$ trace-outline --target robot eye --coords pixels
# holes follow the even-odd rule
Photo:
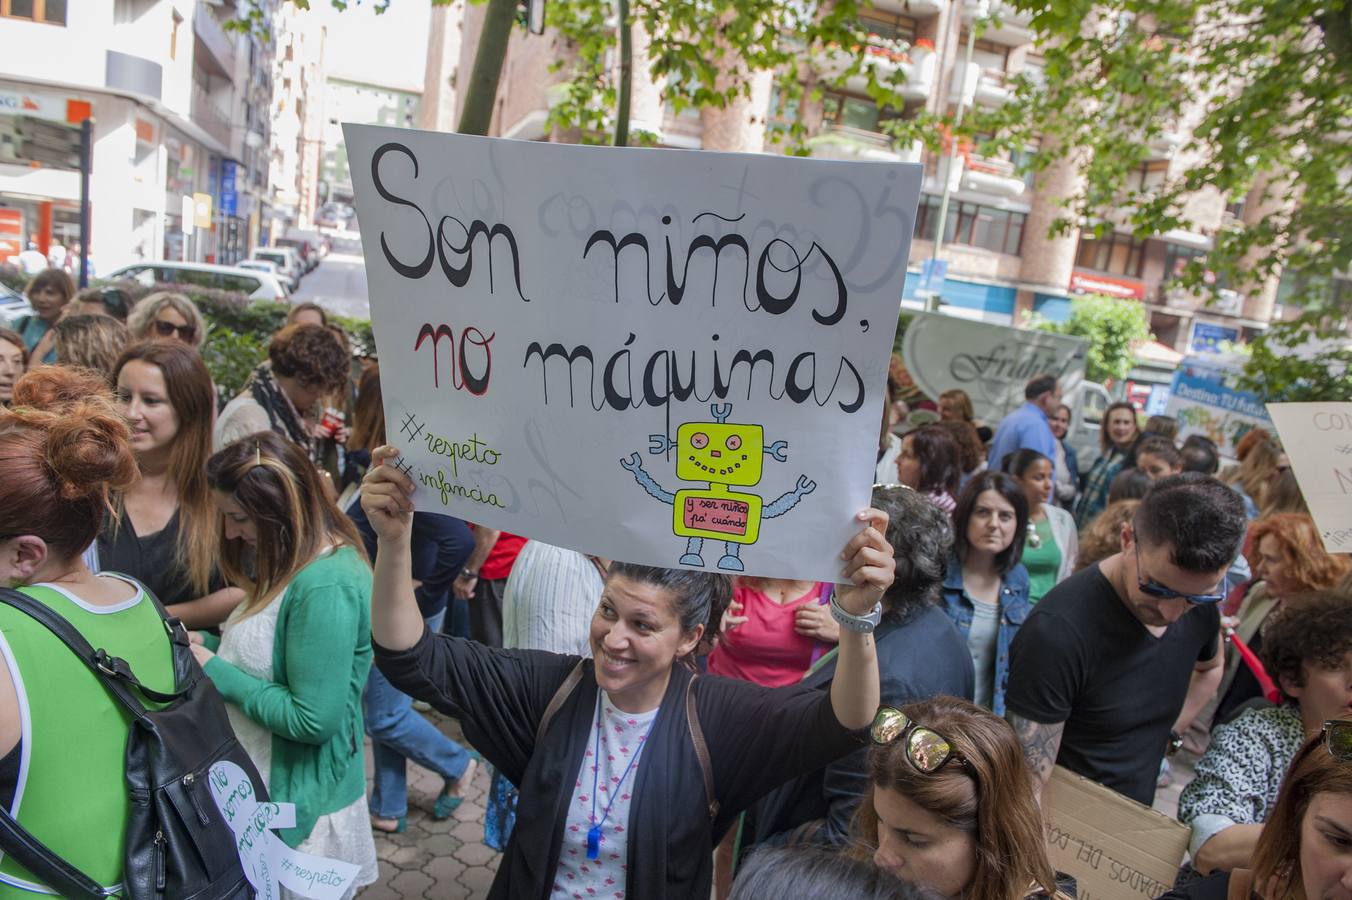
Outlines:
[[[709,438],[704,432],[696,432],[691,437],[691,445],[697,449],[704,449],[709,444]]]
[[[731,435],[726,440],[726,447],[730,450],[738,450],[742,445],[742,441],[740,437],[736,435]]]

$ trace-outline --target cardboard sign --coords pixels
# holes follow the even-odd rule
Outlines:
[[[1227,387],[1221,379],[1202,374],[1200,367],[1186,365],[1175,374],[1170,390],[1166,414],[1177,419],[1179,426],[1178,438],[1182,440],[1193,434],[1202,434],[1216,443],[1222,456],[1235,459],[1235,445],[1253,428],[1270,428],[1272,424],[1260,398],[1255,395]]]
[[[1323,402],[1319,403],[1272,403],[1267,406],[1308,507],[1320,531],[1327,552],[1352,553],[1352,403]]]
[[[841,578],[840,550],[859,527],[852,516],[868,505],[884,401],[883,391],[922,175],[920,166],[689,151],[586,147],[348,125],[345,132],[361,229],[390,441],[404,452],[401,464],[417,484],[416,506],[612,559],[652,565],[830,581]]]
[[[1043,792],[1042,805],[1048,828],[1049,857],[1054,869],[1076,877],[1079,900],[1153,900],[1171,888],[1189,843],[1190,830],[1176,821],[1111,790],[1058,766]]]

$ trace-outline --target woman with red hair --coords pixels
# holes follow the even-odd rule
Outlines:
[[[1347,555],[1326,553],[1316,524],[1308,514],[1283,513],[1261,518],[1250,527],[1251,559],[1256,576],[1262,577],[1245,599],[1234,628],[1239,639],[1256,653],[1262,644],[1262,630],[1270,615],[1296,595],[1334,589],[1352,568]],[[1262,696],[1263,692],[1256,677],[1232,645],[1227,652],[1227,672],[1219,691],[1220,700],[1214,721],[1222,724],[1236,716],[1249,701]]]

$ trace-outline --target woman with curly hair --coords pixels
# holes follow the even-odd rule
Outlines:
[[[1123,525],[1133,520],[1140,503],[1139,497],[1114,501],[1080,532],[1077,558],[1075,568],[1077,572],[1113,555],[1121,549],[1121,533]]]
[[[274,431],[300,445],[315,463],[320,463],[315,435],[320,415],[319,403],[325,395],[345,387],[349,380],[351,361],[339,340],[327,327],[314,324],[299,324],[285,327],[272,338],[268,350],[268,360],[256,368],[241,394],[229,402],[221,413],[215,428],[214,445],[220,448],[240,438],[261,431]]]
[[[83,367],[97,372],[107,380],[110,388],[114,382],[113,368],[129,341],[129,331],[123,323],[109,316],[81,314],[64,317],[52,328],[58,364]]]
[[[1247,594],[1234,627],[1240,640],[1257,653],[1264,641],[1263,628],[1269,617],[1291,597],[1301,594],[1332,589],[1347,575],[1350,567],[1346,554],[1329,554],[1324,550],[1317,526],[1310,516],[1301,514],[1279,514],[1260,519],[1251,526],[1249,531],[1255,570],[1263,579]],[[1218,693],[1220,699],[1214,722],[1221,723],[1233,718],[1247,702],[1262,696],[1262,690],[1256,677],[1232,647],[1227,651],[1226,674]]]
[[[1196,766],[1196,779],[1184,788],[1179,804],[1179,820],[1193,829],[1190,851],[1193,866],[1202,874],[1249,866],[1261,827],[1275,804],[1282,781],[1293,757],[1306,739],[1318,733],[1324,721],[1348,714],[1352,707],[1352,598],[1333,592],[1302,596],[1273,617],[1264,633],[1261,661],[1282,692],[1280,705],[1246,711],[1230,723],[1217,727],[1208,750]]]
[[[1032,782],[1017,736],[1003,719],[971,703],[948,696],[880,710],[871,729],[873,745],[868,754],[870,786],[854,823],[861,851],[870,851],[877,866],[948,898],[968,900],[1016,900],[1057,895],[1056,875],[1048,859],[1041,815],[1033,795]]]

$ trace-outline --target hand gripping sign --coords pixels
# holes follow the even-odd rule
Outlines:
[[[337,900],[350,888],[359,871],[359,866],[294,850],[281,841],[272,829],[293,827],[295,823],[295,805],[290,803],[258,802],[250,779],[240,767],[228,760],[211,765],[209,779],[212,796],[235,837],[237,849],[245,874],[260,900],[272,900],[280,897],[280,886],[311,900]]]

